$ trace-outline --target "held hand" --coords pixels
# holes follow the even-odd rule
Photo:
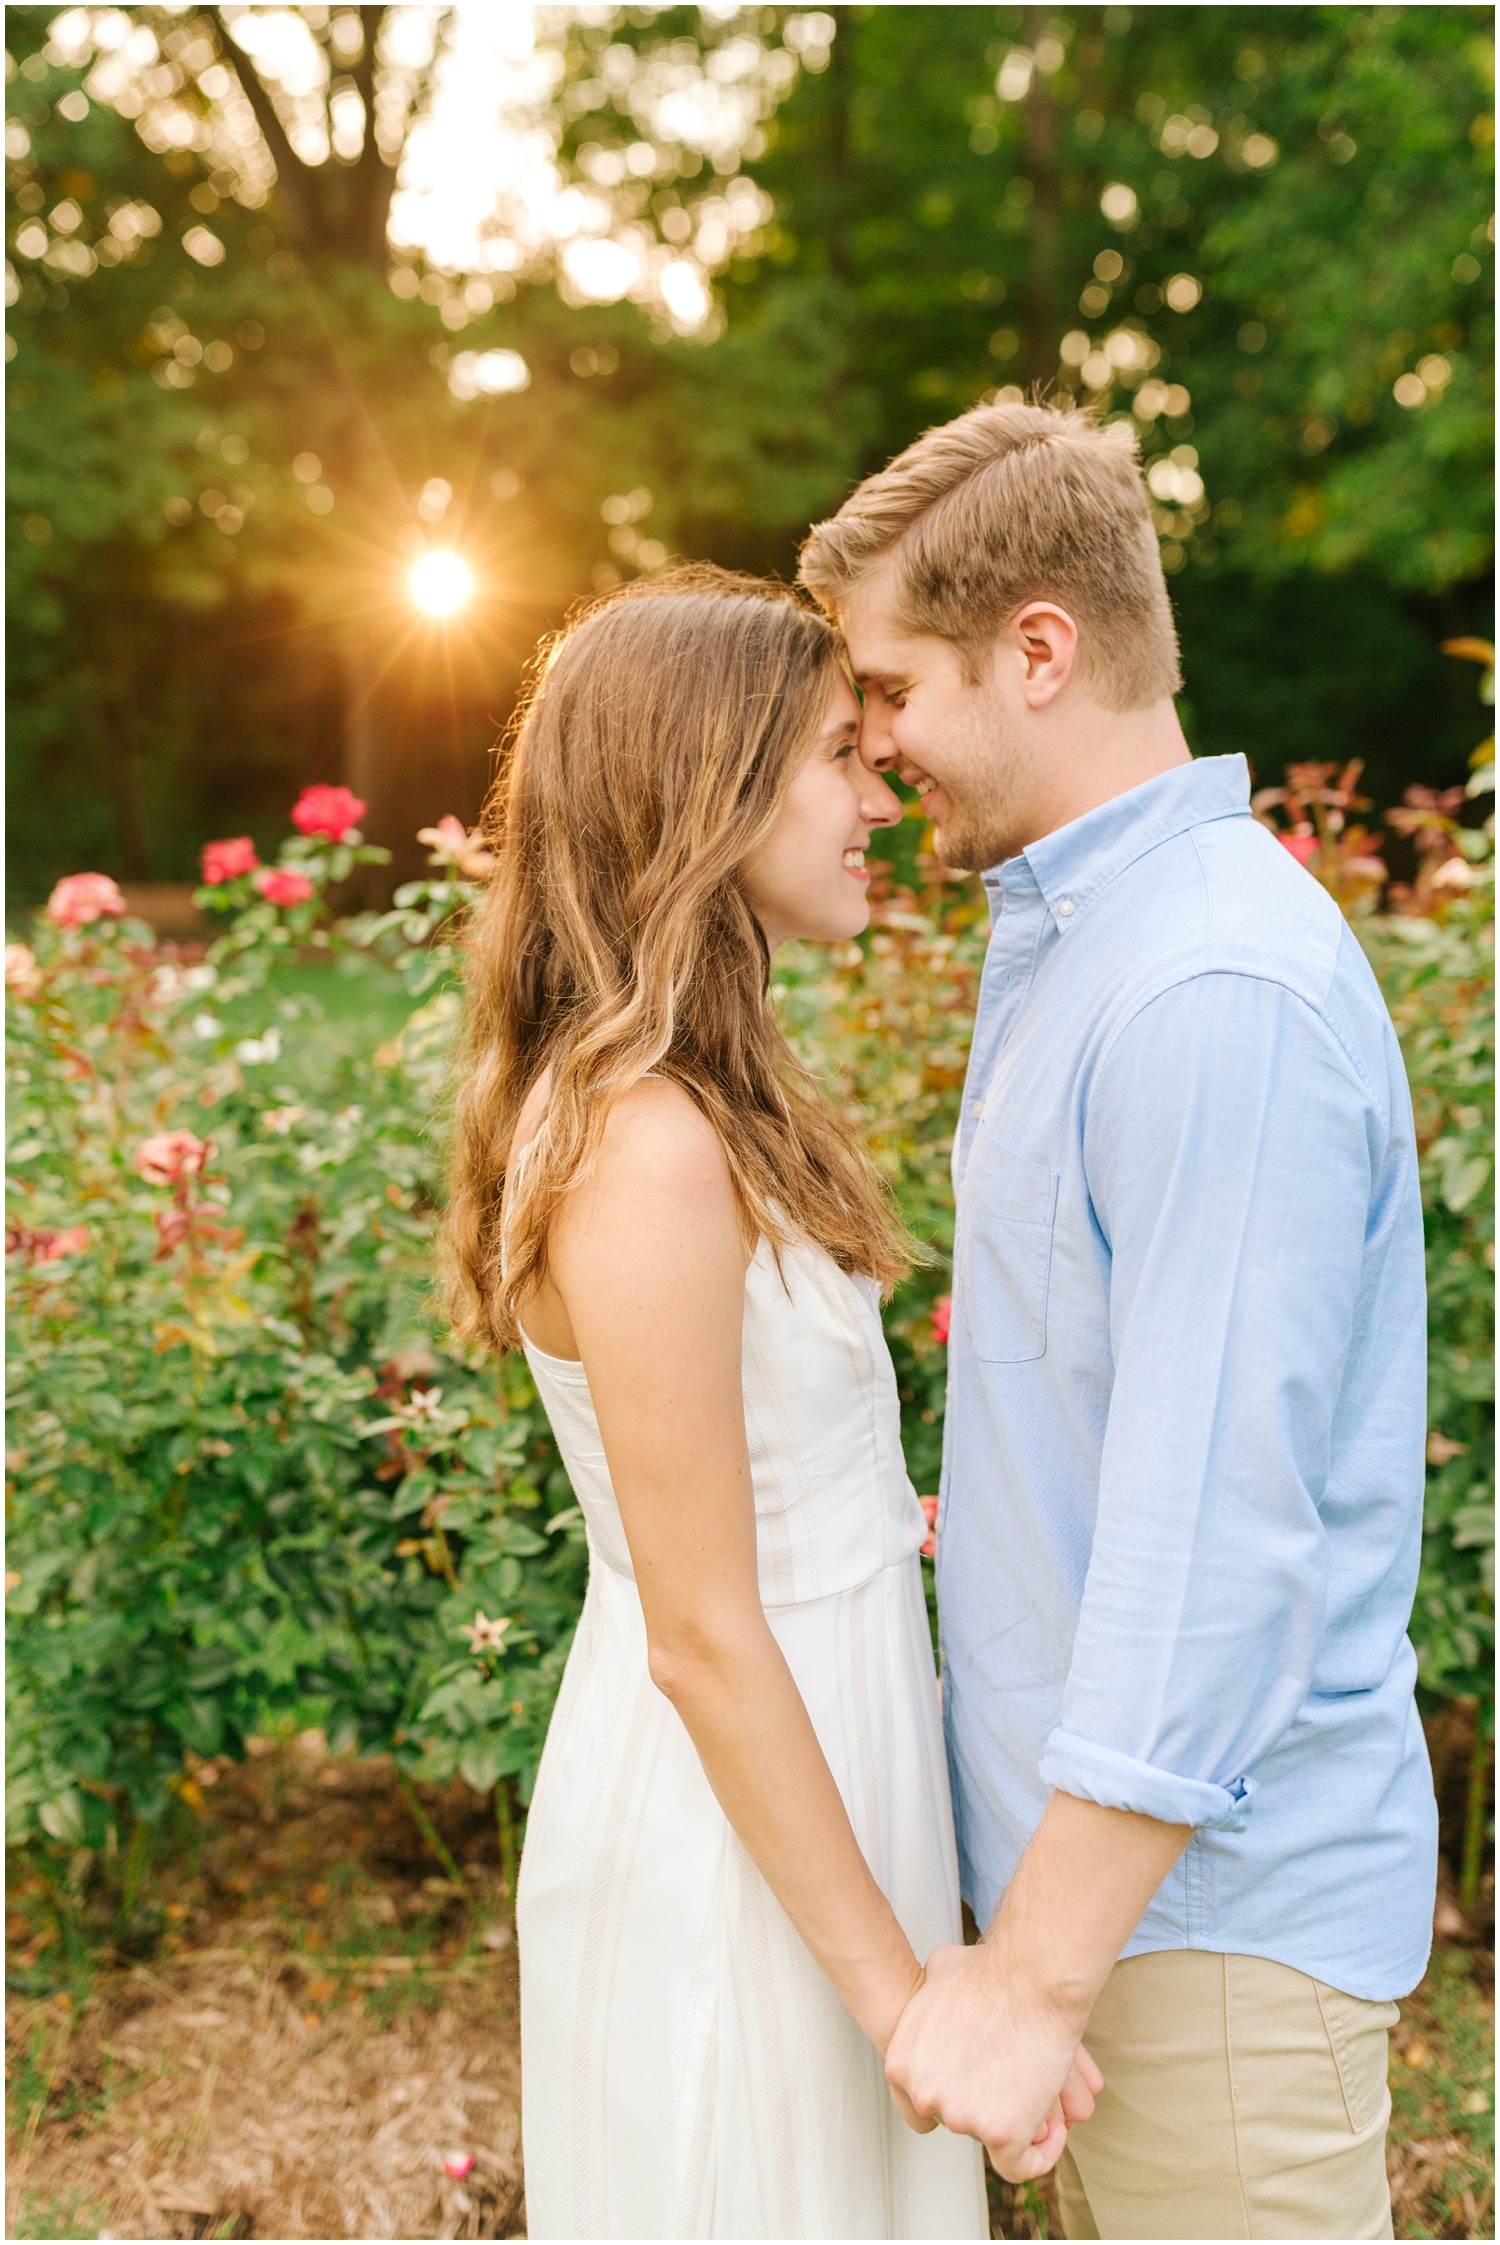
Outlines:
[[[902,2121],[915,2133],[922,2134],[934,2132],[938,2125],[937,2120],[918,2113],[903,2091],[888,2079],[888,2084],[892,2100]]]
[[[891,2097],[902,2120],[910,2129],[919,2134],[933,2132],[937,2125],[936,2121],[917,2112],[903,2091],[888,2079]],[[894,2024],[899,2022],[902,2012],[896,2011],[892,2028],[883,2035],[877,2032],[873,2037],[882,2057],[886,2054]],[[915,1982],[906,1996],[903,2010],[924,1984],[924,1971],[918,1966]]]
[[[944,1947],[929,1957],[922,1985],[902,2015],[887,2049],[886,2072],[893,2090],[902,2092],[918,2115],[941,2120],[952,2132],[972,2135],[984,2143],[997,2170],[1012,2183],[1032,2180],[1052,2169],[1065,2146],[1068,2124],[1089,2117],[1102,2078],[1077,2037],[1077,2023],[1052,2011],[1041,1999],[997,1977],[991,1952],[978,1948]]]

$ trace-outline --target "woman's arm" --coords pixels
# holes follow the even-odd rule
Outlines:
[[[883,2051],[921,1975],[917,1958],[862,1855],[801,1696],[765,1617],[758,1588],[755,1516],[740,1383],[746,1249],[727,1165],[715,1134],[686,1094],[667,1082],[642,1083],[611,1113],[599,1166],[554,1218],[548,1261],[585,1366],[646,1620],[651,1675],[681,1715],[718,1801],[804,1941],[870,2040]]]

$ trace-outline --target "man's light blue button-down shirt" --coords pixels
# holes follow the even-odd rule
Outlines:
[[[953,1171],[958,1215],[938,1573],[946,1720],[965,1896],[986,1921],[1054,1789],[1196,1829],[1124,1953],[1190,1948],[1267,1957],[1372,2000],[1407,1992],[1425,1969],[1435,1888],[1436,1815],[1406,1633],[1418,1569],[1426,1435],[1423,1235],[1411,1106],[1398,1045],[1367,960],[1331,898],[1250,815],[1245,760],[1229,756],[1176,767],[1056,831],[986,876],[993,919]]]

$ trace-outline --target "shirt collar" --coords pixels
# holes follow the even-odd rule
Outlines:
[[[1098,892],[1147,851],[1195,826],[1228,816],[1249,815],[1249,769],[1244,755],[1202,757],[1162,773],[1100,805],[1028,846],[1019,856],[985,872],[983,878],[993,909],[998,908],[997,890],[1025,882],[1022,863],[1036,883],[1058,928],[1065,931]]]

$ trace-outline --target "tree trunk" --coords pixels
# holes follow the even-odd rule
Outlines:
[[[851,149],[850,110],[853,79],[852,41],[855,33],[851,8],[841,5],[833,9],[836,28],[830,55],[826,115],[827,119],[828,185],[826,199],[825,249],[831,274],[845,284],[850,280],[849,231],[851,204]]]
[[[104,699],[100,736],[106,759],[106,782],[113,810],[121,877],[134,883],[151,880],[152,856],[141,796],[140,719],[134,674],[127,669],[125,689]]]
[[[387,219],[397,171],[381,154],[374,137],[375,49],[387,7],[369,6],[358,9],[364,41],[360,56],[349,72],[334,71],[334,79],[350,79],[361,96],[365,114],[364,142],[357,158],[348,163],[332,156],[317,166],[305,164],[293,149],[271,95],[245,51],[235,41],[220,6],[203,9],[222,56],[239,81],[276,168],[278,230],[310,271],[333,265],[353,265],[381,273],[385,271]]]
[[[397,172],[374,140],[376,47],[387,7],[366,5],[358,10],[364,44],[349,67],[333,64],[330,86],[351,82],[364,102],[364,141],[357,159],[308,165],[293,150],[272,96],[217,6],[203,9],[225,61],[237,76],[277,170],[272,216],[278,234],[297,255],[323,312],[329,345],[319,379],[345,400],[342,427],[326,449],[325,472],[366,556],[382,551],[406,501],[364,394],[351,370],[362,362],[350,322],[360,320],[359,291],[328,286],[337,272],[359,271],[382,285],[387,267],[387,220]],[[381,605],[371,609],[367,559],[325,609],[343,680],[342,770],[345,783],[368,805],[362,826],[367,839],[393,850],[392,869],[361,869],[345,902],[372,904],[387,899],[392,883],[421,869],[422,854],[411,838],[413,826],[441,815],[446,803],[413,805],[415,751],[421,746],[420,682],[401,646],[402,622]]]
[[[1025,316],[1025,368],[1028,385],[1045,389],[1055,380],[1058,362],[1057,242],[1061,199],[1061,183],[1057,161],[1055,108],[1046,75],[1034,67],[1024,106],[1024,137],[1027,166],[1032,185]],[[1049,12],[1041,7],[1027,7],[1026,36],[1033,53],[1048,30]]]

